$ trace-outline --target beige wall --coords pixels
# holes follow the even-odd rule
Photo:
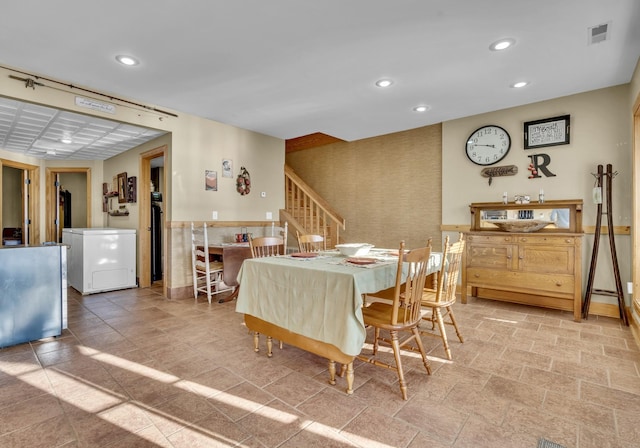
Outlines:
[[[403,238],[408,248],[423,246],[429,237],[433,237],[435,247],[440,247],[441,204],[440,199],[441,177],[441,126],[440,124],[353,142],[341,142],[306,150],[289,153],[286,157],[287,162],[299,176],[326,199],[346,221],[346,231],[342,234],[344,242],[368,242],[380,247],[395,248]]]
[[[210,220],[213,207],[219,208],[219,220],[265,220],[265,211],[277,212],[283,206],[284,164],[284,144],[283,140],[175,111],[177,118],[147,110],[119,104],[115,100],[116,114],[110,114],[95,112],[75,105],[75,96],[83,96],[80,90],[66,92],[57,85],[55,89],[44,87],[25,89],[24,84],[10,79],[11,71],[0,68],[0,95],[104,118],[167,131],[170,135],[170,157],[165,162],[165,168],[170,170],[167,180],[166,193],[171,198],[170,219],[179,221],[196,220]],[[220,179],[218,192],[205,192],[203,185],[204,169],[220,171],[223,157],[233,159],[234,176],[238,174],[240,167],[245,166],[251,174],[254,185],[253,193],[266,192],[267,198],[261,198],[257,193],[242,197],[235,193],[235,179]],[[133,163],[127,155],[124,162],[115,157],[110,162],[111,168],[97,169],[91,178],[94,185],[92,192],[101,198],[103,181],[111,182],[111,177],[121,171],[126,171],[131,175],[137,175],[137,160]],[[95,162],[47,162],[0,149],[0,157],[38,166],[74,166],[95,165]],[[95,203],[93,216],[101,216],[101,199]],[[98,97],[98,101],[109,102]]]
[[[634,189],[633,196],[635,212],[634,221],[634,225],[632,228],[632,245],[635,249],[640,243],[640,232],[637,227],[640,221],[640,206],[639,202],[640,194],[640,141],[638,138],[640,135],[640,128],[636,118],[635,129],[635,137],[633,142],[634,146],[633,149]],[[637,307],[632,309],[636,326],[640,323],[640,317],[637,312],[640,305],[640,295],[638,292],[640,289],[640,259],[635,252],[632,262],[634,299]],[[629,108],[632,114],[634,113],[633,107],[637,105],[637,101],[640,101],[640,59],[639,59],[630,83]]]
[[[630,82],[629,108],[630,109],[634,104],[636,100],[640,94],[640,59],[639,57],[634,73]]]
[[[595,225],[595,206],[590,200],[597,165],[611,163],[618,174],[614,181],[614,226],[631,226],[631,122],[629,108],[640,88],[637,71],[632,83],[457,120],[404,132],[353,142],[336,144],[288,155],[287,159],[298,173],[330,201],[347,220],[346,241],[366,240],[380,246],[394,246],[403,237],[409,247],[421,244],[425,237],[439,235],[439,225],[469,225],[468,203],[500,200],[502,192],[535,194],[542,186],[548,199],[583,198],[585,202],[584,226]],[[165,162],[168,180],[165,193],[167,220],[178,222],[211,220],[211,211],[218,210],[221,221],[264,221],[265,211],[276,213],[283,205],[284,141],[178,112],[179,118],[161,116],[156,113],[118,106],[116,114],[107,118],[165,130],[171,134],[154,143],[167,143],[171,154]],[[513,141],[510,153],[501,164],[519,166],[518,176],[495,178],[492,187],[480,175],[481,168],[469,162],[464,153],[464,142],[472,131],[485,124],[498,124],[509,131]],[[38,166],[93,166],[92,183],[92,226],[107,226],[106,215],[101,212],[102,182],[122,171],[138,176],[138,154],[148,146],[104,162],[45,162],[0,149],[0,157]],[[523,150],[522,129],[524,121],[571,114],[571,144],[534,150]],[[85,113],[74,105],[75,93],[45,88],[25,89],[23,84],[10,80],[8,71],[0,69],[0,94],[24,100]],[[222,158],[232,158],[235,176],[242,165],[252,174],[254,194],[242,197],[235,192],[235,181],[220,177]],[[174,287],[189,285],[190,275],[185,266],[184,235],[175,235],[170,252],[175,269],[170,280]],[[553,178],[527,179],[528,153],[545,152],[552,157],[550,168],[557,176]],[[623,283],[630,280],[630,236],[617,236],[616,240]],[[610,257],[602,249],[596,281],[598,288],[611,288]],[[219,192],[204,191],[204,169],[218,170]],[[593,238],[588,234],[584,240],[583,271],[587,273]],[[130,206],[131,214],[118,227],[137,227],[136,206]],[[40,202],[44,218],[44,179]],[[608,301],[608,297],[594,297],[594,301]],[[258,195],[261,190],[268,194],[264,199]]]
[[[10,79],[12,71],[0,68],[0,95],[26,101],[104,118],[167,131],[169,135],[154,143],[168,143],[169,155],[165,160],[166,180],[163,197],[166,220],[175,222],[211,221],[213,209],[219,212],[219,223],[226,221],[266,221],[266,212],[271,211],[276,218],[284,203],[284,141],[279,139],[175,111],[177,118],[113,101],[116,106],[116,114],[99,113],[75,106],[75,96],[83,96],[80,90],[66,91],[58,85],[54,88],[40,87],[25,89],[24,84]],[[92,202],[91,227],[99,227],[109,225],[124,228],[138,228],[138,212],[135,205],[129,205],[130,215],[115,222],[102,211],[102,182],[112,182],[112,177],[123,171],[139,177],[139,153],[152,147],[148,143],[130,152],[105,161],[45,161],[0,149],[0,158],[21,162],[41,167],[40,216],[42,217],[40,234],[45,236],[45,167],[75,167],[84,166],[92,168],[91,187]],[[234,179],[220,178],[218,192],[204,191],[204,169],[215,170],[221,176],[222,158],[233,159]],[[235,191],[235,177],[244,165],[251,175],[253,187],[251,195],[241,196]],[[165,251],[165,256],[177,258],[170,261],[172,265],[179,266],[185,264],[184,242],[182,238],[174,238],[172,247]],[[190,270],[176,269],[168,280],[172,287],[187,286],[190,282]],[[260,197],[261,190],[267,194],[265,198]],[[109,102],[99,96],[98,101]]]
[[[628,84],[442,123],[441,154],[434,154],[439,146],[440,128],[432,126],[355,142],[339,143],[287,154],[287,161],[300,176],[327,199],[347,220],[346,241],[370,241],[378,245],[389,246],[400,238],[407,238],[411,245],[417,245],[426,236],[438,236],[440,223],[446,226],[468,226],[470,222],[469,207],[470,202],[500,201],[504,190],[513,201],[513,194],[529,194],[536,199],[540,188],[544,188],[546,199],[584,199],[583,226],[595,226],[596,208],[591,196],[597,164],[611,164],[618,173],[613,182],[614,226],[631,226],[631,124],[629,102],[631,86]],[[465,141],[474,130],[486,124],[496,124],[506,129],[511,135],[512,145],[509,154],[499,165],[516,165],[519,171],[517,176],[494,178],[490,187],[488,179],[480,176],[482,168],[470,162],[464,152]],[[528,121],[567,114],[571,115],[571,144],[528,150],[523,149],[523,123]],[[603,236],[594,286],[601,289],[615,289],[612,265],[607,239]],[[616,235],[616,249],[623,284],[630,280],[631,250],[630,235]],[[557,176],[528,179],[529,154],[546,153],[551,157],[550,171]],[[583,283],[587,279],[593,243],[593,234],[586,234],[583,246]],[[595,295],[591,301],[616,304],[616,298]],[[409,229],[399,224],[405,215],[415,226]],[[441,186],[433,186],[433,181],[441,182]],[[456,233],[444,232],[453,238]],[[441,195],[440,202],[436,197],[439,191]]]
[[[529,194],[535,199],[540,188],[544,189],[546,199],[584,199],[583,226],[595,226],[596,206],[591,199],[595,179],[592,175],[600,164],[612,164],[617,174],[613,181],[613,226],[628,226],[632,225],[631,190],[631,120],[629,110],[630,85],[619,86],[570,96],[447,122],[443,124],[443,186],[442,190],[443,224],[469,224],[469,202],[501,201],[502,192],[507,191],[511,201],[516,193]],[[510,133],[512,140],[511,151],[499,165],[516,165],[519,171],[516,176],[495,178],[489,187],[487,179],[480,176],[481,167],[475,165],[467,159],[464,150],[465,141],[474,130],[485,124],[495,124],[503,127]],[[524,151],[523,144],[523,124],[527,121],[565,115],[571,115],[571,144]],[[600,289],[615,289],[611,257],[608,251],[608,241],[605,236],[600,247],[594,286]],[[630,281],[631,243],[629,235],[618,235],[616,239],[616,247],[622,282]],[[528,154],[545,153],[551,157],[549,168],[556,176],[528,179]],[[586,285],[593,243],[593,234],[586,234],[583,241],[583,281]],[[594,295],[592,302],[617,303],[615,298]]]

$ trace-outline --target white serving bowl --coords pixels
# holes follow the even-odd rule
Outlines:
[[[346,243],[344,244],[339,244],[334,247],[339,250],[342,255],[350,257],[361,256],[368,254],[370,250],[375,245],[364,243]]]

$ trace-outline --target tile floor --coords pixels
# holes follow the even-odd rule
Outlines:
[[[346,397],[343,378],[334,386],[328,385],[326,361],[287,345],[270,359],[252,350],[252,339],[235,310],[235,302],[208,305],[206,299],[169,301],[152,288],[127,290],[84,296],[69,288],[69,327],[60,338],[0,349],[0,447],[329,447],[492,447],[536,447],[540,436],[569,448],[640,447],[640,354],[628,328],[621,326],[619,320],[594,317],[576,324],[568,313],[483,300],[455,306],[466,343],[452,342],[453,362],[444,361],[438,339],[425,337],[434,374],[428,377],[417,357],[405,357],[410,400],[402,401],[394,372],[357,362],[354,394]]]

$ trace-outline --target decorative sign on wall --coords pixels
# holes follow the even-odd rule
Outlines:
[[[527,122],[524,123],[524,149],[528,149],[551,146],[570,144],[570,115],[565,115],[556,117]]]
[[[488,184],[491,185],[493,177],[512,176],[516,175],[518,171],[517,166],[513,165],[506,166],[501,166],[485,168],[481,171],[481,177],[488,177]]]
[[[76,96],[75,99],[75,103],[77,106],[87,108],[96,111],[114,114],[116,113],[116,106],[112,104],[97,101],[92,99]]]
[[[553,177],[557,176],[548,169],[548,166],[552,160],[548,154],[536,154],[528,156],[531,162],[528,167],[530,174],[528,177],[529,179],[542,177],[540,173],[544,174],[547,177]]]
[[[250,193],[251,185],[250,175],[248,171],[247,171],[245,167],[241,167],[241,171],[237,178],[236,185],[238,193],[242,195],[246,195]]]

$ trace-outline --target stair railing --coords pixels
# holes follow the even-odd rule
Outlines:
[[[340,229],[345,230],[345,220],[318,194],[301,179],[289,166],[285,164],[285,214],[291,222],[292,227],[302,233],[326,235],[327,248],[332,248],[340,242]]]

